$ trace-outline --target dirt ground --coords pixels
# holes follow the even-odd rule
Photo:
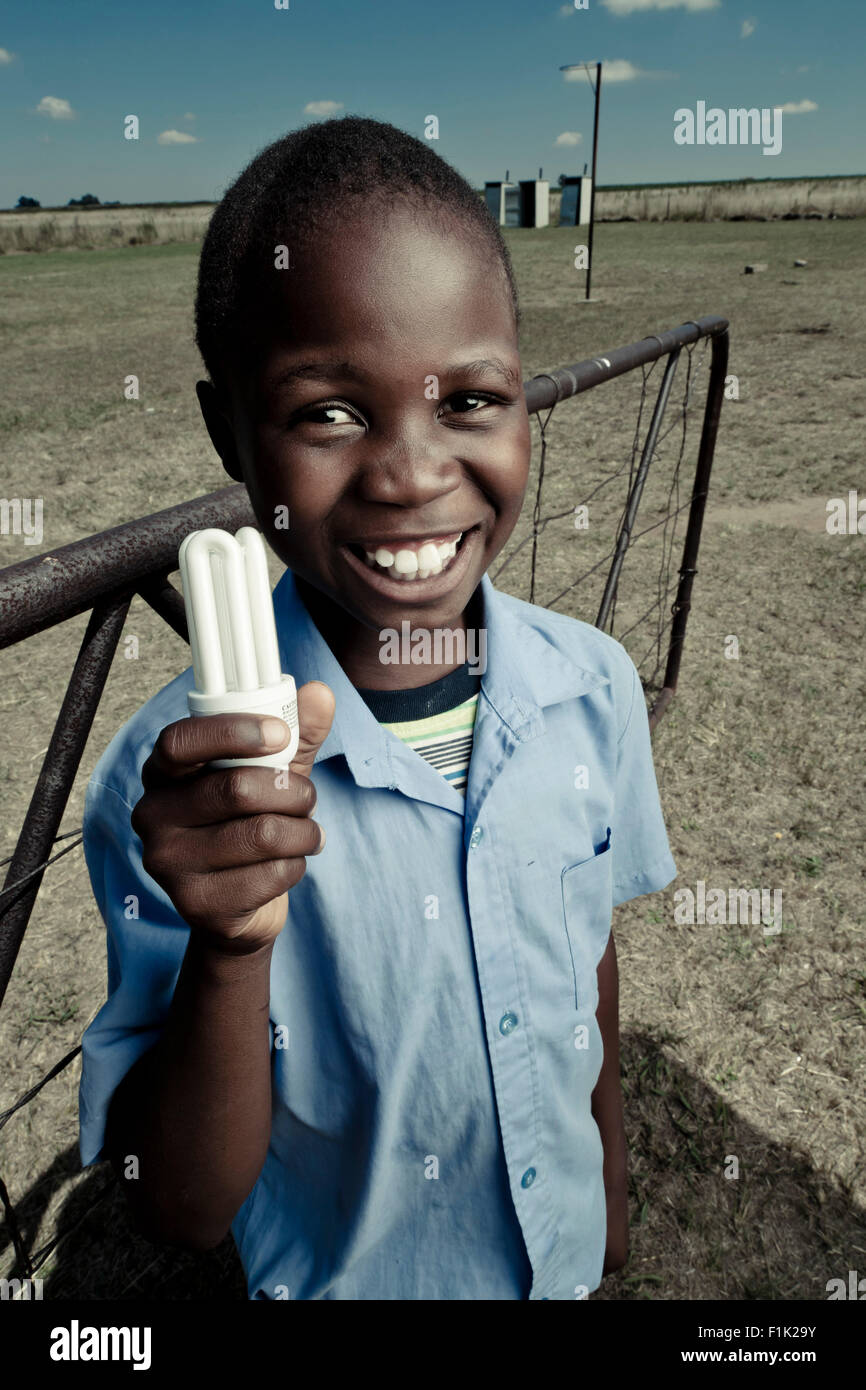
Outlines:
[[[583,303],[582,274],[573,269],[574,228],[509,232],[525,315],[522,349],[525,377],[591,356],[709,312],[728,316],[737,397],[724,405],[678,695],[654,737],[656,768],[679,879],[666,890],[617,909],[613,923],[620,963],[623,1070],[631,1161],[632,1250],[626,1270],[606,1280],[596,1299],[825,1299],[827,1280],[866,1270],[866,1164],[864,1160],[863,653],[864,536],[827,534],[826,501],[865,487],[862,447],[866,366],[866,239],[859,221],[602,226],[597,231],[593,303]],[[190,328],[197,245],[168,245],[2,257],[3,495],[45,498],[42,546],[0,535],[1,566],[223,486],[192,393],[199,369]],[[133,1234],[107,1165],[81,1172],[77,1152],[77,1061],[0,1131],[0,1169],[31,1249],[64,1238],[40,1270],[46,1298],[243,1298],[243,1281],[230,1243],[205,1258],[151,1246]],[[73,1047],[105,997],[105,937],[79,848],[47,872],[0,1017],[1,1112]],[[86,621],[84,615],[0,655],[2,857],[10,856]],[[628,459],[642,389],[639,372],[558,407],[549,423],[545,514],[568,511]],[[119,724],[188,662],[187,648],[137,599],[126,628],[139,637],[139,660],[116,658],[61,830],[80,826],[85,784],[97,758]],[[537,602],[549,603],[603,552],[622,501],[620,477],[591,501],[587,532],[553,521],[542,536]],[[677,925],[674,889],[708,885],[782,892],[782,931],[766,936],[759,925]],[[661,552],[658,528],[626,559],[616,631],[653,598]],[[676,428],[665,441],[640,513],[644,524],[664,514],[679,440]],[[554,605],[592,622],[600,593],[594,577]],[[696,413],[690,424],[679,487],[687,493],[700,427]],[[517,562],[497,583],[526,597],[526,566]],[[7,1228],[0,1226],[0,1276],[17,1271]],[[647,625],[625,641],[636,661],[654,633]],[[675,421],[686,378],[682,358],[667,423]],[[141,400],[123,400],[123,379],[137,374]],[[744,276],[750,262],[768,262],[766,273]]]

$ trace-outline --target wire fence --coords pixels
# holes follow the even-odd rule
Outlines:
[[[625,644],[641,676],[652,729],[658,724],[676,690],[727,367],[727,320],[710,316],[525,382],[526,407],[537,422],[539,445],[527,506],[492,580],[508,572],[508,591],[543,606],[587,618]],[[256,522],[244,488],[238,485],[0,570],[0,649],[78,614],[93,610],[14,853],[0,864],[9,867],[0,897],[0,1004],[3,998],[45,870],[82,844],[81,828],[60,832],[60,823],[133,595],[140,594],[176,633],[188,640],[182,597],[167,578],[177,569],[177,549],[186,533],[211,525],[233,530]],[[52,1254],[110,1195],[116,1184],[111,1174],[74,1223],[34,1250],[1,1176],[0,1256],[12,1246],[10,1277],[28,1285]],[[586,393],[623,375],[638,387],[632,418],[618,401],[592,415]],[[79,1043],[0,1115],[0,1131],[80,1054]],[[705,408],[690,487],[685,476],[690,418],[702,397]],[[549,433],[554,412],[576,412],[569,438]],[[686,354],[678,409],[669,406],[682,354]],[[645,424],[654,374],[663,358],[664,367],[649,422]],[[606,440],[605,458],[592,441],[597,428]],[[669,408],[674,418],[662,427]]]
[[[686,347],[686,387],[677,417],[658,437],[652,450],[653,462],[663,460],[662,444],[675,429],[679,440],[672,465],[659,484],[666,494],[663,500],[663,515],[639,530],[634,530],[641,495],[636,492],[644,415],[656,363],[641,368],[640,394],[632,442],[627,456],[580,495],[579,500],[562,510],[543,513],[548,450],[547,428],[555,406],[543,417],[537,415],[540,437],[540,455],[530,534],[521,539],[491,576],[494,581],[515,562],[526,547],[531,547],[528,601],[556,609],[579,588],[584,594],[589,582],[600,573],[606,581],[594,623],[629,647],[631,635],[654,619],[649,647],[632,653],[652,708],[661,690],[666,654],[662,643],[674,620],[673,598],[679,577],[673,565],[684,513],[691,507],[691,494],[681,503],[681,476],[687,437],[688,413],[706,356],[707,342],[703,340],[697,363],[693,363],[694,345]],[[548,525],[567,520],[580,532],[584,566],[589,553],[592,562],[548,599],[539,594],[540,542]],[[657,540],[652,603],[635,618],[630,608],[628,622],[617,623],[617,603],[622,585],[622,572],[626,554],[648,535]],[[625,495],[610,546],[606,542],[611,528],[601,527],[601,554],[589,540],[591,508],[596,510],[606,488],[624,479]],[[648,587],[642,573],[640,588]],[[562,527],[558,536],[550,534],[562,543]]]

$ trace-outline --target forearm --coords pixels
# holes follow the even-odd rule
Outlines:
[[[137,1062],[117,1089],[110,1108],[105,1147],[123,1183],[132,1210],[144,1234],[156,1240],[207,1249],[220,1242],[257,1179],[266,1156],[271,1124],[269,1017],[271,945],[249,955],[221,955],[192,935],[160,1041]]]
[[[604,1052],[602,1065],[592,1097],[592,1113],[599,1130],[604,1151],[603,1174],[607,1212],[607,1250],[604,1273],[609,1272],[625,1263],[628,1244],[627,1157],[620,1072],[618,998],[618,974],[614,942],[612,934],[598,970],[599,1002],[596,1016],[601,1034]]]

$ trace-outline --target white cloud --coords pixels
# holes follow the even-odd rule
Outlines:
[[[343,107],[343,103],[330,100],[310,101],[304,108],[304,113],[309,115],[318,116],[332,116]]]
[[[741,38],[746,38],[751,36],[755,32],[756,26],[756,21],[752,19],[745,19],[742,24],[741,31]]]
[[[721,0],[602,0],[602,4],[614,15],[624,16],[637,12],[660,11],[680,8],[691,12],[708,11],[719,7]]]
[[[582,143],[583,137],[580,132],[572,131],[564,131],[557,136],[554,144],[557,146],[575,146]]]
[[[602,60],[602,70],[603,84],[631,81],[640,78],[661,78],[673,75],[664,71],[642,70],[629,61],[621,60]],[[582,67],[575,67],[564,72],[564,79],[569,82],[585,82],[589,80],[587,70]],[[588,69],[594,83],[595,77],[595,68],[591,62]]]
[[[37,112],[56,120],[67,120],[74,119],[75,114],[68,100],[50,96],[44,96],[36,108]]]
[[[808,99],[797,102],[788,102],[781,105],[781,109],[784,114],[802,114],[811,112],[818,109],[818,104]]]
[[[174,129],[170,129],[160,133],[157,137],[157,144],[170,146],[193,143],[198,143],[198,138],[187,132],[182,132]]]
[[[605,83],[631,81],[645,74],[636,66],[627,60],[612,60],[603,64],[603,79]]]
[[[6,65],[12,62],[16,55],[4,48],[0,48],[0,65]]]

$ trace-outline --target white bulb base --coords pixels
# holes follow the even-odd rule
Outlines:
[[[294,759],[298,749],[299,735],[296,686],[292,675],[281,674],[281,682],[250,691],[229,691],[211,696],[194,689],[188,691],[187,699],[190,716],[206,716],[231,713],[252,713],[259,716],[272,715],[282,720],[289,726],[291,737],[286,747],[274,753],[256,757],[213,759],[209,765],[214,768],[225,768],[250,765],[287,769]]]

